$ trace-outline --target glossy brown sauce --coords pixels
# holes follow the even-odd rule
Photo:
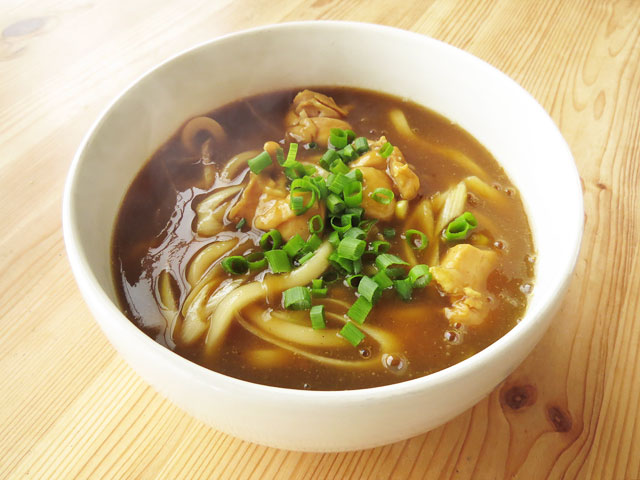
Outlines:
[[[339,105],[353,106],[347,118],[356,134],[373,139],[384,135],[401,150],[420,178],[420,197],[444,191],[470,174],[443,156],[397,134],[387,114],[393,108],[401,108],[416,134],[434,144],[457,150],[472,158],[487,174],[492,186],[508,193],[508,208],[495,209],[486,201],[470,193],[467,209],[481,218],[488,218],[493,224],[490,231],[481,222],[477,232],[487,236],[490,248],[498,252],[498,266],[489,276],[487,285],[492,302],[489,317],[479,326],[450,325],[442,310],[451,303],[433,284],[421,290],[415,290],[412,302],[406,304],[391,292],[386,292],[367,319],[367,324],[378,326],[396,335],[402,347],[388,362],[368,370],[349,370],[321,365],[298,355],[288,354],[285,364],[278,367],[258,367],[247,361],[246,356],[250,349],[272,347],[236,324],[232,325],[220,352],[209,359],[202,355],[202,345],[183,347],[177,345],[156,301],[158,274],[168,267],[176,280],[181,302],[190,288],[185,278],[188,263],[196,252],[211,242],[211,238],[200,238],[194,233],[195,205],[207,192],[202,183],[203,159],[186,152],[177,133],[155,153],[136,177],[124,199],[113,235],[113,273],[122,308],[128,318],[153,339],[187,358],[215,371],[248,381],[281,387],[329,390],[364,388],[394,383],[426,375],[459,362],[488,346],[509,331],[524,315],[528,293],[533,282],[534,252],[529,225],[518,193],[488,151],[466,132],[446,119],[417,105],[389,96],[362,90],[342,88],[319,88],[321,92],[333,97]],[[271,93],[238,101],[208,114],[219,122],[228,134],[229,142],[215,147],[211,161],[220,165],[239,152],[261,148],[265,141],[284,139],[283,117],[298,89]],[[342,349],[336,355],[355,359],[368,357],[376,347],[366,341],[357,348]],[[355,299],[352,291],[340,284],[332,284],[328,295],[352,303]],[[263,231],[252,230],[237,232],[230,223],[228,236],[251,237],[256,244]],[[298,160],[310,158],[319,152],[299,148]],[[391,252],[401,254],[399,235],[392,241]],[[261,302],[261,308],[280,308],[273,303]],[[379,226],[394,226],[394,222],[381,222]]]

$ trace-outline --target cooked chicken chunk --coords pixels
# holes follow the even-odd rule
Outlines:
[[[317,202],[307,212],[298,216],[290,209],[290,197],[286,188],[284,175],[275,180],[262,174],[256,175],[252,173],[249,181],[238,201],[229,212],[229,218],[237,222],[242,218],[258,229],[267,231],[273,229],[277,229],[286,241],[297,233],[308,231],[308,221],[312,216],[319,214],[324,217],[324,207]]]
[[[420,186],[420,182],[418,177],[409,166],[402,153],[398,147],[394,147],[393,151],[389,157],[385,159],[379,154],[379,150],[387,141],[386,136],[382,136],[376,141],[370,142],[370,150],[351,164],[353,168],[368,167],[376,168],[387,172],[396,188],[395,189],[403,199],[410,200],[416,197]]]
[[[445,309],[445,314],[451,323],[459,322],[468,325],[477,325],[483,322],[489,310],[489,304],[486,293],[486,283],[488,276],[495,266],[497,259],[497,255],[494,251],[480,249],[468,244],[460,244],[449,249],[440,266],[431,267],[431,272],[440,289],[449,296],[452,301],[452,306]]]
[[[360,167],[363,177],[363,191],[361,207],[365,210],[367,216],[382,220],[389,220],[394,216],[396,202],[394,198],[389,204],[382,204],[372,198],[371,194],[378,188],[392,189],[392,183],[390,178],[384,171],[370,167]]]
[[[288,113],[285,117],[285,126],[287,130],[287,134],[293,141],[305,143],[314,142],[327,147],[331,128],[351,129],[351,125],[342,119],[348,114],[346,110],[338,106],[332,98],[322,94],[308,90],[303,90],[297,94]]]

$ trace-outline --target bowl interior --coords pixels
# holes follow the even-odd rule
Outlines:
[[[150,155],[189,117],[206,112],[242,97],[281,88],[324,85],[352,86],[381,91],[409,99],[426,106],[457,123],[473,135],[495,156],[522,194],[538,251],[537,278],[526,318],[514,331],[538,315],[566,282],[576,260],[582,229],[582,199],[579,181],[568,147],[548,116],[532,97],[511,80],[487,64],[464,52],[427,37],[384,27],[336,22],[316,22],[283,25],[231,35],[195,48],[163,64],[136,82],[110,106],[88,135],[73,164],[65,196],[65,233],[70,251],[90,288],[102,291],[117,306],[110,266],[110,245],[112,230],[120,203],[133,178]]]

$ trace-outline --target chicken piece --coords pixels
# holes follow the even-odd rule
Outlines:
[[[344,109],[338,106],[332,98],[320,93],[305,89],[297,94],[293,100],[293,111],[298,115],[303,111],[310,117],[325,117],[338,118],[345,117],[348,112]]]
[[[418,192],[420,186],[420,182],[418,177],[409,166],[402,153],[398,147],[394,147],[394,150],[388,158],[388,171],[402,198],[403,198],[409,201],[415,198]]]
[[[378,140],[370,142],[370,150],[351,164],[352,168],[370,167],[385,171],[393,181],[396,190],[402,198],[410,201],[416,197],[420,186],[420,182],[418,176],[411,170],[402,153],[398,147],[394,147],[393,151],[389,157],[385,159],[378,152],[387,141],[386,136],[381,136]]]
[[[497,254],[490,250],[482,250],[468,244],[460,244],[449,249],[440,266],[431,267],[430,271],[441,290],[449,296],[452,301],[452,306],[445,309],[445,315],[451,323],[459,322],[466,325],[477,325],[483,322],[489,310],[489,303],[486,293],[486,282],[489,274],[494,268],[497,261]]]
[[[285,117],[285,126],[287,130],[287,134],[293,141],[305,143],[314,142],[322,146],[327,146],[331,128],[351,129],[350,124],[342,119],[347,115],[347,111],[337,105],[332,98],[322,94],[308,90],[303,90],[297,94],[288,113]]]
[[[286,187],[286,179],[282,175],[275,180],[264,175],[256,175],[252,173],[249,181],[238,201],[229,212],[229,218],[234,221],[238,221],[243,218],[256,228],[267,231],[273,229],[278,229],[286,241],[297,233],[308,231],[308,221],[312,216],[319,214],[324,218],[325,213],[324,208],[317,202],[304,214],[298,216],[290,209],[290,197]]]
[[[363,191],[361,207],[365,210],[367,216],[382,220],[390,220],[394,215],[396,202],[394,198],[389,204],[382,204],[373,199],[370,195],[378,188],[385,188],[391,190],[393,186],[390,178],[384,171],[370,167],[360,167],[363,177]]]

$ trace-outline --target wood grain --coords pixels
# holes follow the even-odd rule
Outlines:
[[[0,6],[0,217],[3,227],[0,236],[0,393],[0,478],[127,478],[446,479],[559,478],[640,479],[640,207],[640,1],[557,0],[407,1],[272,0],[161,2],[157,1],[4,1]],[[339,454],[310,454],[282,451],[243,442],[206,427],[156,394],[119,358],[95,325],[77,290],[66,261],[61,232],[60,205],[64,178],[75,150],[95,117],[124,87],[157,62],[196,43],[229,32],[263,24],[304,19],[344,19],[386,24],[424,33],[464,49],[498,67],[524,86],[550,113],[570,145],[583,181],[586,213],[584,243],[570,291],[548,334],[525,363],[486,399],[445,426],[421,436],[376,449]]]

